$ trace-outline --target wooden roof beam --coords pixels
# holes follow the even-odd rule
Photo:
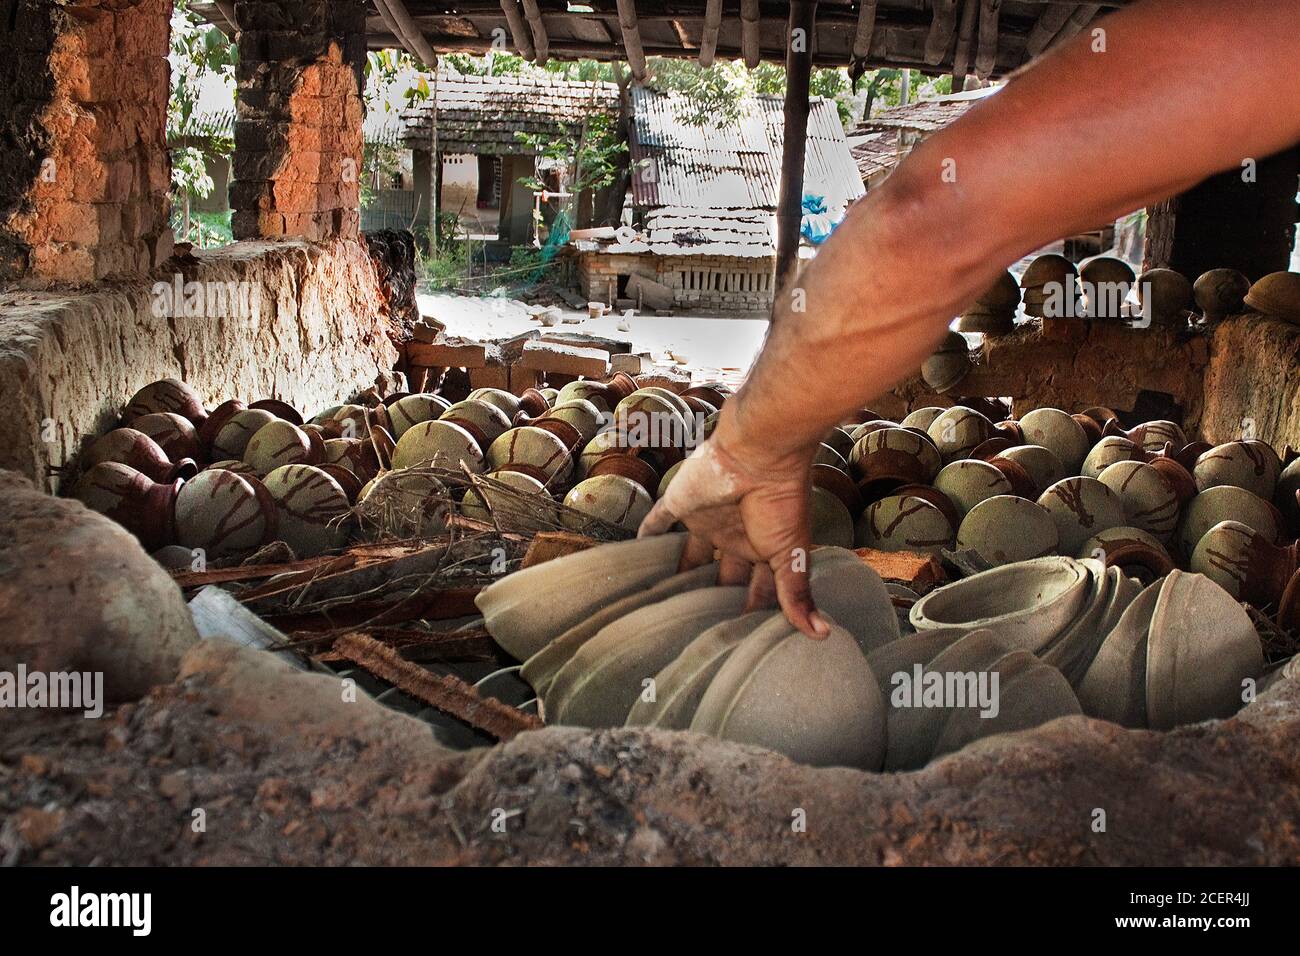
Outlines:
[[[1079,4],[1055,4],[1046,6],[1035,25],[1031,30],[1027,39],[1025,57],[1026,61],[1031,60],[1043,52],[1051,43],[1061,29],[1078,8]]]
[[[532,33],[535,56],[535,62],[539,65],[545,65],[549,56],[549,40],[539,7],[536,0],[522,0],[523,9]]]
[[[643,83],[647,75],[647,63],[641,40],[634,0],[616,0],[624,49],[634,80],[638,83]]]
[[[972,48],[980,0],[963,0],[956,50],[954,56],[954,67],[952,75],[952,92],[964,91],[966,78],[971,70]]]
[[[714,60],[722,16],[722,0],[708,0],[699,49],[698,60],[701,68],[709,68]]]
[[[1081,4],[1069,18],[1053,40],[1051,47],[1065,42],[1072,38],[1087,26],[1097,16],[1101,9],[1101,4]]]
[[[531,34],[521,15],[519,7],[519,0],[499,0],[500,6],[506,20],[516,50],[525,60],[532,61],[535,55]]]
[[[375,0],[376,7],[382,15],[386,9],[388,16],[384,17],[386,25],[393,29],[407,51],[429,70],[437,70],[438,58],[422,31],[410,15],[403,0]]]

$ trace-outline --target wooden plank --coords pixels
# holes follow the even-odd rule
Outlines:
[[[1026,39],[1025,60],[1031,60],[1043,52],[1050,44],[1061,28],[1075,11],[1078,4],[1046,6]]]
[[[952,89],[954,93],[964,91],[965,81],[970,72],[973,42],[979,7],[979,0],[963,0],[958,35],[957,45],[954,55],[954,67],[952,75]]]
[[[926,64],[937,65],[943,61],[957,28],[957,0],[933,0],[934,12],[932,21],[925,45],[923,57]]]
[[[628,277],[627,286],[629,297],[640,300],[643,306],[657,309],[673,309],[675,302],[675,294],[670,287],[649,278],[637,274],[633,274]]]
[[[441,367],[448,368],[483,368],[486,364],[486,347],[481,343],[468,341],[432,343],[413,342],[404,343],[408,363],[429,368]]]
[[[609,374],[609,354],[600,349],[558,344],[539,341],[533,341],[525,344],[520,364],[524,367],[559,374],[592,377],[603,377]]]

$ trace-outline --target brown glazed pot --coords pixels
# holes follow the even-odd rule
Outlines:
[[[107,433],[92,443],[85,453],[85,461],[88,468],[102,462],[115,462],[127,465],[143,474],[152,481],[170,483],[178,479],[189,479],[198,473],[198,467],[194,459],[184,458],[174,464],[158,444],[142,432],[132,428],[118,428]]]
[[[1031,500],[1035,500],[1038,493],[1035,483],[1025,468],[1017,462],[1010,459],[996,455],[986,459],[987,463],[992,465],[1000,471],[1007,479],[1011,486],[1013,494]]]
[[[530,418],[540,417],[550,408],[550,404],[542,393],[533,386],[524,391],[520,397],[520,414],[525,414]]]
[[[302,416],[294,407],[283,401],[274,399],[263,399],[251,403],[248,407],[252,409],[262,409],[280,418],[300,427],[305,423]]]
[[[1085,414],[1073,414],[1071,417],[1080,424],[1088,438],[1090,448],[1098,442],[1103,437],[1101,425],[1091,417]]]
[[[612,452],[598,459],[590,468],[585,478],[590,478],[610,474],[619,475],[632,480],[646,490],[652,500],[655,498],[661,477],[660,473],[645,460],[631,453]],[[533,475],[539,478],[545,485],[546,481],[545,475]]]
[[[620,401],[628,397],[640,387],[633,377],[623,372],[616,372],[606,385],[610,390],[611,409]]]
[[[197,428],[198,439],[205,459],[211,460],[213,443],[220,432],[233,416],[241,411],[246,410],[247,406],[239,400],[232,399],[222,403],[215,408]]]
[[[571,455],[576,458],[581,449],[582,441],[581,433],[570,423],[561,419],[544,417],[517,424],[525,424],[545,430],[559,437]]]
[[[1023,429],[1017,420],[1008,419],[994,422],[994,428],[1000,433],[1011,439],[1009,447],[1025,444],[1024,433]]]
[[[855,483],[843,470],[827,464],[813,464],[810,473],[812,486],[825,489],[835,495],[845,506],[855,521],[865,508],[865,502],[861,493]]]
[[[1197,491],[1195,481],[1190,471],[1181,464],[1174,458],[1159,454],[1148,457],[1146,462],[1158,470],[1166,479],[1174,490],[1181,507],[1197,495]]]
[[[696,398],[705,402],[719,411],[726,401],[727,396],[717,389],[706,385],[690,387],[681,393],[683,399]]]
[[[182,481],[178,479],[170,483],[156,483],[134,468],[118,462],[100,462],[87,471],[76,485],[76,497],[89,507],[116,521],[136,536],[146,550],[152,552],[175,541],[175,503]]]
[[[988,461],[1010,448],[1017,447],[1018,443],[1011,438],[1000,434],[990,438],[975,447],[970,454],[970,458],[979,460]]]

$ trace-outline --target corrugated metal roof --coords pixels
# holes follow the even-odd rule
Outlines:
[[[562,126],[569,134],[577,134],[585,117],[595,110],[614,116],[618,110],[618,88],[616,84],[571,81],[556,77],[512,76],[465,76],[440,72],[436,92],[439,149],[444,152],[464,152],[480,154],[517,154],[525,151],[515,133],[556,134]],[[406,145],[411,148],[427,148],[432,136],[433,102],[403,112]]]
[[[779,97],[759,96],[747,103],[736,121],[705,125],[690,123],[692,109],[681,95],[632,87],[633,117],[630,150],[636,169],[632,178],[634,205],[643,209],[670,206],[717,210],[728,209],[775,210],[778,199],[781,157],[784,138],[783,105]],[[847,145],[834,101],[817,98],[811,104],[806,152],[804,194],[822,195],[834,215],[863,194],[862,182]]]

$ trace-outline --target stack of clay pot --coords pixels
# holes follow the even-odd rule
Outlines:
[[[1024,311],[1027,315],[1040,318],[1047,317],[1062,318],[1078,314],[1077,304],[1078,298],[1077,267],[1063,256],[1049,253],[1036,258],[1021,277],[1020,285],[1023,292]]]
[[[969,307],[961,315],[956,328],[961,332],[994,335],[1006,334],[1013,330],[1015,317],[1021,302],[1021,290],[1014,277],[1007,271],[999,276],[998,280]]]
[[[1245,612],[1220,588],[1202,576],[1174,574],[1146,590],[1119,570],[1092,559],[1048,558],[1016,563],[958,581],[924,597],[910,611],[915,633],[901,635],[888,590],[874,571],[848,550],[822,547],[811,554],[810,580],[814,601],[833,624],[829,639],[815,642],[793,629],[778,609],[746,610],[746,588],[718,586],[716,564],[678,573],[685,535],[674,534],[593,548],[510,575],[482,592],[477,602],[493,639],[523,665],[492,676],[495,683],[509,683],[513,701],[554,724],[687,730],[772,749],[807,764],[909,770],[982,737],[1034,727],[1058,717],[1087,713],[1134,726],[1159,728],[1232,714],[1242,702],[1232,691],[1263,670],[1261,646]],[[985,687],[991,697],[959,700],[942,692],[954,684],[963,688]],[[1140,684],[1141,714],[1129,705]]]

